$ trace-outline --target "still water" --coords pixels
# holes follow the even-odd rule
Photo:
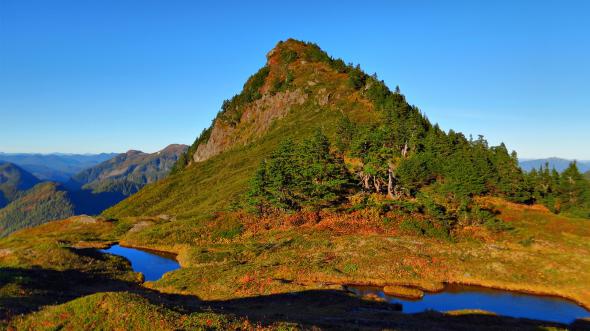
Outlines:
[[[181,268],[179,264],[175,259],[174,255],[160,252],[146,251],[132,248],[128,248],[118,245],[114,245],[107,249],[99,250],[102,252],[122,256],[129,260],[134,271],[140,272],[144,275],[145,281],[154,281],[159,279],[167,272]]]
[[[426,293],[421,300],[411,300],[384,295],[382,289],[373,287],[346,287],[351,291],[360,296],[371,294],[375,294],[391,303],[402,303],[404,313],[413,313],[422,312],[427,310],[446,311],[466,309],[479,309],[507,316],[557,322],[569,324],[579,318],[590,317],[590,312],[575,303],[555,297],[533,295],[515,292],[489,289],[481,287],[471,286],[448,285],[442,293]]]

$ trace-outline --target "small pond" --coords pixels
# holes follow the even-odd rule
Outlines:
[[[359,296],[374,294],[392,303],[402,303],[404,313],[413,313],[422,312],[427,310],[446,311],[468,309],[477,309],[492,312],[499,315],[556,322],[568,324],[579,318],[590,317],[590,312],[578,305],[567,300],[555,297],[533,295],[515,292],[497,290],[474,286],[448,285],[443,292],[435,293],[426,293],[421,300],[411,300],[385,295],[381,288],[360,286],[356,287],[350,286],[346,288]]]
[[[133,270],[137,272],[141,272],[144,276],[145,281],[154,281],[159,279],[166,273],[180,268],[179,264],[175,259],[175,255],[162,252],[150,251],[124,247],[118,245],[114,245],[107,249],[100,250],[100,252],[107,253],[124,257],[130,261]]]

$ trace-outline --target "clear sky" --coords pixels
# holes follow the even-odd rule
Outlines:
[[[192,143],[201,130],[210,124],[223,100],[239,92],[247,77],[264,65],[266,53],[279,41],[290,37],[315,42],[332,56],[360,65],[369,73],[376,72],[391,88],[398,84],[409,100],[445,129],[455,129],[472,135],[483,134],[493,145],[503,141],[523,158],[555,156],[590,160],[590,1],[280,1],[70,0],[0,0],[0,152],[118,152],[135,149],[153,152],[171,143]]]

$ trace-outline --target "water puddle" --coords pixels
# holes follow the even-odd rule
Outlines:
[[[159,252],[123,247],[119,245],[114,245],[107,249],[99,250],[103,253],[107,253],[124,257],[130,261],[133,270],[137,272],[141,272],[144,276],[145,281],[154,281],[159,279],[166,273],[180,268],[179,264],[175,259],[175,255]]]
[[[376,295],[391,303],[402,303],[404,313],[415,313],[433,310],[442,312],[455,310],[474,309],[489,311],[499,315],[556,322],[568,324],[579,318],[590,317],[590,312],[577,304],[561,298],[490,289],[476,286],[448,285],[442,293],[425,293],[423,298],[418,300],[412,300],[386,295],[379,287],[348,286],[347,289],[359,296]]]

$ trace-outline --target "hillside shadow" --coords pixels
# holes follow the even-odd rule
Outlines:
[[[69,193],[70,198],[75,208],[74,213],[77,215],[83,214],[90,215],[98,215],[103,211],[113,206],[127,197],[120,192],[105,192],[95,193],[90,190],[81,189],[79,190],[70,190]]]
[[[325,329],[390,329],[415,330],[537,330],[543,327],[567,328],[574,330],[590,330],[590,322],[579,320],[569,326],[563,324],[480,314],[453,316],[435,312],[429,312],[417,314],[404,314],[399,311],[402,307],[389,303],[363,300],[344,291],[334,290],[313,290],[282,294],[276,294],[217,301],[202,301],[197,296],[189,295],[166,294],[144,287],[138,283],[116,280],[104,275],[91,274],[75,270],[56,271],[38,268],[25,269],[13,268],[0,268],[0,289],[7,284],[20,284],[20,288],[12,295],[6,295],[6,288],[0,297],[0,320],[6,320],[16,315],[36,311],[46,305],[61,304],[80,297],[100,292],[111,292],[124,291],[138,294],[154,304],[162,305],[181,313],[187,313],[208,311],[248,318],[251,322],[267,325],[277,322],[286,322],[295,323],[305,328],[316,326]]]

